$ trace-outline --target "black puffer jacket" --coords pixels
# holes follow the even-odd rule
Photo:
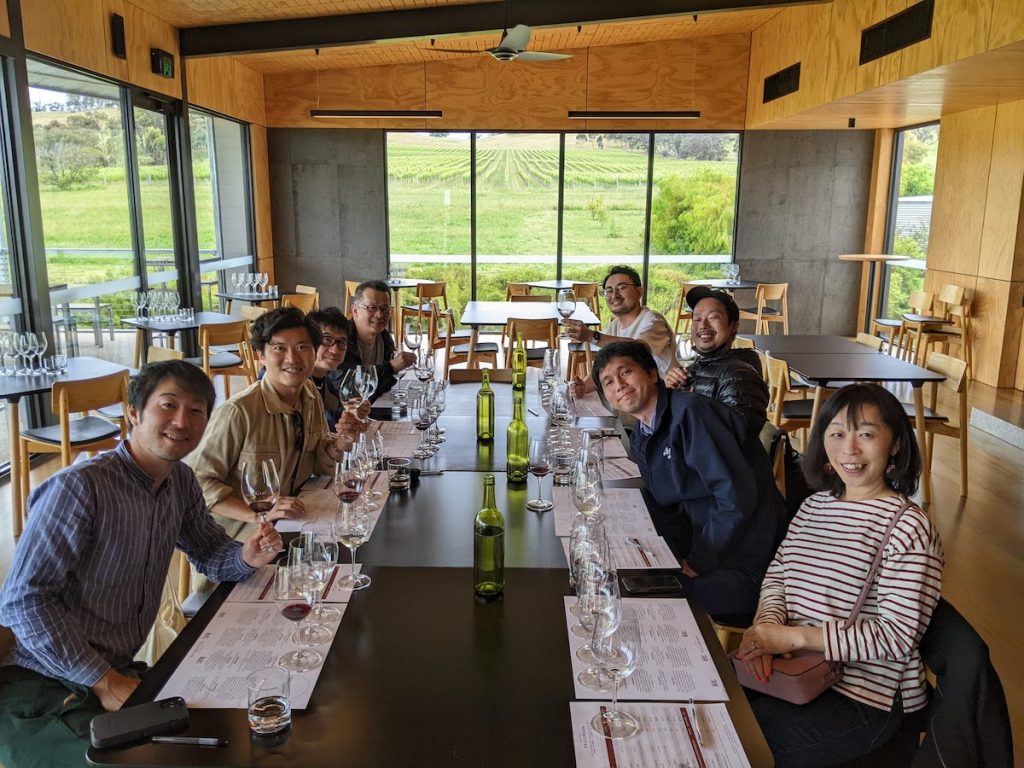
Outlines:
[[[754,350],[721,347],[710,353],[698,356],[688,369],[687,389],[723,403],[740,411],[752,435],[758,434],[765,422],[769,397],[767,387],[761,376],[759,360]]]

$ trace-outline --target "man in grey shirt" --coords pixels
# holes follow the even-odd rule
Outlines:
[[[178,360],[147,365],[130,385],[128,417],[132,425],[131,439],[91,460],[60,471],[36,489],[29,500],[28,522],[0,596],[0,622],[12,628],[17,644],[0,671],[0,763],[11,766],[83,764],[90,717],[105,710],[118,710],[140,682],[133,659],[155,620],[174,547],[179,547],[204,574],[217,581],[238,581],[274,559],[283,546],[279,533],[265,523],[244,542],[233,542],[208,514],[196,476],[180,461],[199,443],[215,400],[212,384],[199,368]]]

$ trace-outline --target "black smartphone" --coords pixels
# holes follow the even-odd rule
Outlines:
[[[632,594],[656,594],[681,592],[682,584],[676,576],[667,574],[659,575],[627,575],[622,577],[621,582],[626,591]]]
[[[117,711],[100,714],[93,718],[90,725],[91,745],[96,748],[108,748],[157,735],[182,730],[189,724],[189,713],[184,699],[180,697],[172,697],[160,700],[123,708]]]

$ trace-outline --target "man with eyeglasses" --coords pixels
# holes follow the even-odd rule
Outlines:
[[[339,389],[340,376],[335,373],[344,362],[349,345],[348,332],[348,320],[338,307],[329,307],[309,313],[308,319],[318,326],[322,334],[321,341],[317,349],[311,380],[321,396],[329,429],[333,432],[344,410],[340,400]]]
[[[644,291],[639,274],[633,268],[626,266],[613,266],[605,277],[602,284],[605,300],[613,318],[603,331],[594,331],[577,320],[567,320],[565,324],[572,340],[579,343],[590,343],[600,348],[619,341],[634,340],[643,341],[650,349],[662,378],[670,370],[678,366],[675,354],[674,334],[664,316],[641,304]],[[573,385],[577,396],[596,390],[595,382],[589,378],[574,380]]]
[[[349,325],[349,339],[355,342],[349,349],[340,370],[348,370],[360,365],[372,365],[377,368],[378,382],[377,389],[368,399],[372,402],[392,388],[396,380],[396,373],[413,365],[416,360],[414,353],[403,351],[396,354],[396,342],[388,329],[392,310],[388,285],[379,279],[361,283],[355,290],[352,307],[352,320]]]

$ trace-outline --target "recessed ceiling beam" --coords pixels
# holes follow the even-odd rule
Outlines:
[[[462,5],[446,5],[406,10],[290,19],[184,28],[179,31],[180,50],[183,57],[237,54],[333,47],[356,44],[383,43],[431,37],[453,36],[501,30],[505,25],[526,24],[534,28],[663,17],[688,16],[713,12],[771,8],[830,1],[825,0],[683,0],[610,0],[508,0],[507,19],[503,2],[490,2]]]

